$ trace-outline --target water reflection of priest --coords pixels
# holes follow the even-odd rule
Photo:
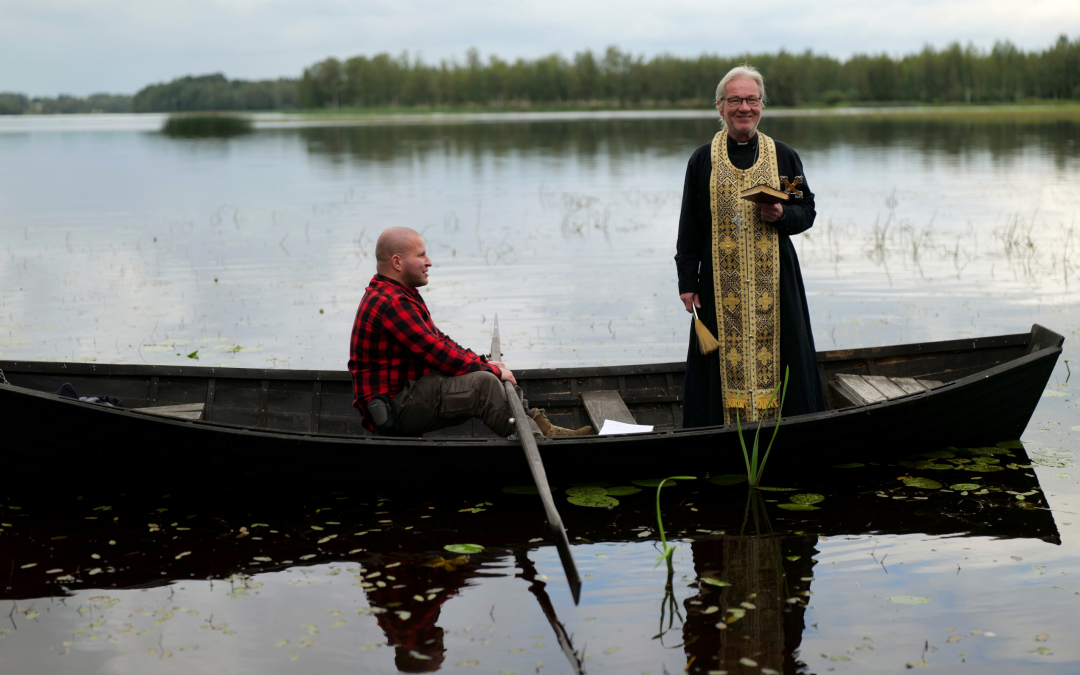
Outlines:
[[[764,667],[783,673],[797,672],[804,666],[795,659],[803,631],[806,594],[813,566],[814,538],[806,536],[747,535],[731,536],[693,542],[691,546],[696,577],[724,582],[731,585],[720,586],[701,581],[699,593],[685,600],[686,621],[683,626],[684,649],[691,673],[720,669],[732,674],[758,672]],[[748,657],[758,665],[752,667],[739,662]],[[705,612],[715,605],[720,611]]]

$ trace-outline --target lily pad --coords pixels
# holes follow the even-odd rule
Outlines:
[[[825,497],[822,495],[814,493],[806,493],[802,494],[790,495],[789,500],[796,504],[815,504],[824,501]]]
[[[1008,449],[1020,449],[1024,447],[1023,441],[1017,440],[1012,440],[1010,441],[1003,441],[996,444],[997,447]]]
[[[764,491],[793,491],[797,490],[796,488],[776,487],[769,487],[759,486],[757,489]]]
[[[985,456],[980,455],[973,458],[973,463],[982,464],[1000,464],[1001,460],[997,458]]]
[[[994,472],[1005,471],[1004,467],[991,464],[974,464],[966,465],[963,468],[970,471],[983,473],[988,472]]]
[[[915,468],[922,470],[952,470],[957,468],[951,464],[923,463],[918,463]]]
[[[819,508],[810,504],[791,503],[777,504],[777,506],[782,509],[792,511],[806,511],[819,510]]]
[[[452,544],[444,546],[444,549],[450,552],[466,554],[477,553],[484,550],[483,546],[475,544]]]
[[[610,496],[627,496],[641,492],[640,488],[632,486],[616,486],[612,487],[606,488],[606,494]]]
[[[931,479],[918,477],[909,477],[902,479],[906,486],[924,489],[938,489],[942,487],[941,483],[938,482]]]
[[[1067,450],[1055,448],[1040,448],[1038,449],[1032,449],[1031,452],[1036,455],[1055,457],[1072,457],[1073,453]]]
[[[710,477],[708,480],[717,485],[723,486],[739,484],[746,481],[746,475],[730,474],[728,475],[722,475]]]
[[[586,507],[607,508],[617,507],[619,503],[617,499],[604,495],[593,495],[574,496],[568,497],[568,501],[573,504]]]
[[[931,603],[931,598],[922,596],[900,595],[894,596],[886,596],[886,600],[894,603],[908,605],[919,605]]]
[[[664,479],[642,479],[640,480],[632,480],[631,482],[635,485],[643,487],[650,487],[654,488],[659,487],[660,483],[664,481]],[[677,480],[668,480],[664,483],[664,487],[677,485]]]
[[[1077,465],[1074,461],[1065,459],[1057,459],[1045,457],[1036,457],[1032,460],[1034,464],[1052,468],[1069,468]]]
[[[567,488],[566,493],[572,497],[595,497],[607,495],[607,491],[604,487],[589,486],[580,486],[576,487]]]
[[[854,462],[852,463],[847,463],[843,464],[833,465],[833,468],[849,469],[852,468],[860,468],[865,466],[865,463]]]
[[[971,483],[958,483],[950,486],[950,489],[954,490],[963,491],[977,490],[983,486],[977,484]]]
[[[732,585],[727,582],[709,577],[702,577],[701,580],[703,583],[714,586],[723,587],[727,587]]]
[[[966,448],[965,450],[973,454],[978,455],[1009,454],[1009,449],[993,446],[995,447]]]
[[[952,451],[946,450],[937,450],[933,451],[921,453],[921,456],[925,457],[946,459],[955,457],[955,455]]]

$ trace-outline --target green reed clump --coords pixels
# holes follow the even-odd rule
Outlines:
[[[751,487],[758,487],[772,446],[779,429],[782,417],[782,409],[789,378],[789,367],[786,367],[783,381],[772,394],[766,406],[766,410],[779,395],[780,399],[778,414],[773,434],[764,454],[759,461],[759,439],[762,422],[758,423],[753,442],[752,449],[749,453],[742,433],[741,424],[737,410],[736,416],[738,435],[746,465],[748,482]]]
[[[243,116],[227,114],[200,113],[198,114],[178,114],[170,115],[164,124],[161,131],[168,136],[192,138],[229,137],[249,133],[254,129],[251,120]]]

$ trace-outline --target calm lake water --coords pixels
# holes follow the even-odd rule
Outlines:
[[[1078,672],[1080,647],[1073,638],[1080,609],[1080,490],[1073,456],[1080,448],[1080,414],[1066,363],[1061,362],[1019,448],[956,452],[931,465],[874,466],[871,448],[851,460],[865,466],[828,470],[787,487],[825,497],[815,512],[782,511],[794,491],[748,501],[746,487],[691,480],[663,490],[664,523],[678,544],[671,572],[656,563],[655,489],[627,494],[612,511],[574,506],[557,496],[585,582],[581,605],[573,605],[535,496],[508,494],[499,486],[455,485],[435,494],[401,491],[370,494],[295,486],[260,489],[238,473],[209,489],[148,476],[147,486],[82,484],[60,491],[13,476],[0,494],[0,567],[11,616],[0,628],[0,659],[11,672],[334,672],[637,673],[901,672],[910,667],[972,673]],[[466,345],[485,350],[497,312],[508,362],[517,367],[680,361],[685,355],[688,321],[678,301],[673,254],[686,159],[718,127],[710,116],[605,114],[396,120],[365,124],[300,124],[267,115],[248,136],[184,140],[159,134],[160,115],[0,119],[0,359],[193,364],[285,368],[344,368],[352,316],[374,267],[374,240],[387,225],[408,225],[424,232],[435,264],[425,296],[440,327]],[[1079,121],[773,116],[761,129],[798,150],[819,203],[816,227],[796,238],[819,350],[1022,332],[1038,321],[1066,335],[1065,359],[1080,339]],[[939,481],[942,490],[907,488],[897,477],[910,473]],[[450,553],[445,545],[484,545],[480,554]]]

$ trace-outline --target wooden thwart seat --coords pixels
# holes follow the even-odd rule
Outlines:
[[[194,420],[198,420],[202,419],[204,407],[204,403],[192,403],[188,404],[184,404],[164,406],[149,407],[134,409],[137,412],[160,416]]]
[[[590,392],[582,392],[580,395],[594,430],[598,432],[603,426],[605,420],[611,420],[628,424],[638,424],[634,418],[619,393],[615,391],[592,391]]]
[[[910,378],[890,378],[883,376],[867,375],[837,374],[835,383],[831,384],[832,392],[852,406],[875,403],[923,391],[942,385],[942,381],[930,380],[917,380]]]

